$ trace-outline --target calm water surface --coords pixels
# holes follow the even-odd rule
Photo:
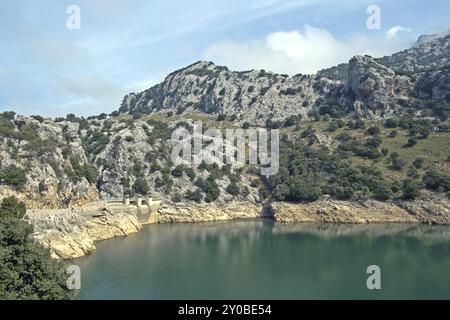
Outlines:
[[[450,227],[411,225],[338,225],[308,224],[282,225],[266,220],[196,224],[168,224],[147,226],[141,233],[129,237],[101,242],[93,254],[77,261],[82,271],[82,287],[78,299],[382,299],[412,299],[421,298],[450,299]],[[381,291],[369,291],[366,286],[367,275],[366,270],[369,265],[378,265],[381,269]]]

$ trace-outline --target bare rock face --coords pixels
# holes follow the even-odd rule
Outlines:
[[[186,223],[205,222],[220,221],[236,219],[252,219],[259,218],[265,215],[263,208],[261,205],[248,202],[233,202],[223,204],[216,204],[218,203],[208,204],[187,203],[179,204],[167,204],[160,207],[159,212],[160,214],[159,223]]]
[[[423,36],[419,38],[415,46],[411,48],[381,59],[380,60],[382,63],[391,67],[398,71],[410,73],[426,71],[430,69],[434,69],[450,64],[450,34],[446,32],[429,36]]]
[[[450,225],[450,204],[448,200],[444,199],[435,199],[430,201],[424,201],[420,200],[412,201],[402,201],[389,203],[372,200],[361,203],[344,201],[325,200],[312,203],[275,203],[271,204],[271,208],[274,219],[278,222],[284,223],[303,222],[350,223],[422,223],[431,224]]]
[[[343,201],[337,201],[329,200],[303,204],[281,203],[273,203],[272,207],[274,218],[277,222],[287,223],[298,222],[317,222],[340,223],[358,223],[381,222],[392,222],[415,223],[420,222],[415,217],[410,215],[407,211],[401,209],[395,205],[387,203],[383,203],[375,201],[371,201],[361,204]]]
[[[423,223],[430,224],[437,224],[450,225],[450,202],[445,199],[435,199],[426,201],[422,200],[418,200],[407,202],[400,202],[399,205],[401,208],[407,211],[418,219]]]
[[[399,101],[402,101],[403,106],[409,99],[413,86],[412,81],[406,76],[397,75],[393,70],[379,63],[369,56],[357,56],[350,60],[348,71],[349,79],[348,85],[351,91],[355,94],[356,98],[354,105],[356,111],[365,117],[374,118],[381,118],[398,112],[401,107]]]
[[[98,191],[94,181],[88,181],[79,171],[85,170],[90,163],[82,144],[78,124],[67,121],[56,123],[49,119],[38,121],[31,117],[21,116],[19,115],[9,122],[10,130],[6,136],[0,139],[0,151],[1,169],[5,170],[13,166],[24,171],[26,176],[24,181],[20,187],[10,188],[2,186],[0,190],[0,198],[13,195],[25,202],[28,208],[51,208],[73,206],[73,207],[82,206],[87,203],[98,200]]]
[[[80,210],[61,209],[59,210],[40,210],[36,212],[28,212],[26,218],[35,227],[35,239],[45,247],[49,248],[53,258],[60,259],[72,259],[81,257],[91,252],[96,249],[95,244],[96,241],[104,240],[128,235],[140,231],[141,227],[136,215],[125,212],[117,213],[109,211],[105,209],[97,212],[87,212]]]
[[[272,123],[282,122],[293,116],[309,117],[322,108],[337,112],[356,113],[368,118],[382,118],[402,111],[411,106],[421,106],[413,97],[417,99],[414,89],[415,81],[419,79],[423,82],[422,87],[432,86],[434,80],[429,76],[423,76],[423,72],[434,72],[443,68],[450,63],[450,35],[442,34],[419,42],[417,46],[390,56],[376,59],[366,56],[356,56],[348,63],[320,71],[315,75],[296,75],[292,77],[261,71],[234,72],[225,67],[216,66],[211,62],[201,61],[172,73],[161,83],[143,92],[128,94],[123,101],[118,113],[127,114],[150,114],[172,109],[178,113],[191,112],[198,112],[210,114],[225,114],[233,117],[234,121],[241,124],[247,122],[256,126],[264,126],[269,119]],[[448,98],[449,88],[443,88],[444,93],[438,93],[440,97]]]
[[[281,121],[291,116],[301,116],[306,117],[309,112],[323,102],[317,100],[326,96],[341,88],[341,82],[311,75],[298,75],[290,77],[269,72],[252,70],[247,72],[233,72],[224,67],[217,66],[210,62],[202,61],[170,74],[162,83],[143,92],[126,96],[119,111],[125,113],[152,113],[167,109],[176,109],[180,112],[200,112],[214,114],[224,114],[235,117],[237,123],[247,122],[257,125],[264,126],[269,118],[274,121]]]

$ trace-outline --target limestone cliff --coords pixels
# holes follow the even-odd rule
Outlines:
[[[128,212],[113,212],[106,209],[95,211],[88,211],[80,209],[61,209],[59,210],[48,210],[28,211],[26,219],[35,226],[35,239],[45,247],[49,248],[51,253],[52,257],[59,259],[72,259],[81,257],[91,252],[96,249],[95,242],[98,241],[124,236],[137,232],[142,228],[135,214]]]
[[[343,224],[366,223],[418,223],[431,224],[450,225],[450,201],[443,199],[436,199],[431,201],[410,201],[382,202],[371,200],[363,202],[355,202],[328,200],[319,201],[311,203],[272,203],[271,208],[274,219],[278,222],[283,223],[308,222],[343,223]]]
[[[172,204],[163,205],[159,210],[160,215],[159,220],[160,223],[170,223],[174,222],[181,223],[209,222],[214,221],[219,221],[235,219],[253,219],[268,216],[262,205],[249,202],[238,202],[234,201],[229,203],[199,204],[194,203]]]

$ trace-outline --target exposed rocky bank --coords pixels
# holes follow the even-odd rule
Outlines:
[[[126,236],[140,231],[142,227],[134,213],[130,212],[117,212],[103,208],[98,210],[78,209],[67,209],[45,210],[32,211],[27,213],[26,219],[34,225],[35,231],[34,236],[37,241],[45,247],[49,248],[53,258],[60,259],[73,259],[78,258],[90,253],[96,249],[95,242],[112,238]]]
[[[307,222],[318,222],[347,224],[366,223],[422,223],[429,224],[450,225],[450,202],[445,199],[436,199],[432,201],[417,200],[405,202],[401,201],[397,202],[382,202],[371,200],[363,202],[357,202],[339,201],[331,200],[300,204],[274,202],[271,206],[273,216],[276,221],[282,223]]]
[[[389,203],[370,200],[365,202],[353,202],[329,200],[324,200],[311,203],[285,203],[259,204],[248,202],[238,202],[204,204],[190,203],[176,204],[170,203],[162,205],[159,210],[158,223],[195,223],[243,219],[272,218],[277,222],[284,224],[305,223],[354,224],[383,223],[400,223],[450,225],[450,202],[445,199],[436,199],[432,201],[393,202]],[[50,248],[53,257],[59,259],[71,259],[78,258],[90,253],[96,249],[95,242],[129,235],[140,231],[142,226],[134,210],[120,210],[102,207],[97,208],[48,210],[28,211],[27,218],[35,227],[35,239],[44,246]]]

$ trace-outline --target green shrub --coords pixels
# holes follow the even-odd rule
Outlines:
[[[16,114],[15,112],[11,111],[5,111],[0,114],[0,117],[6,120],[10,121],[14,120],[14,118]]]
[[[17,200],[17,198],[13,197],[6,197],[8,198],[4,198],[0,207],[0,219],[10,219],[12,218],[17,219],[21,219],[26,213],[26,208],[24,203]]]
[[[145,195],[147,195],[149,191],[149,187],[147,182],[144,178],[140,177],[138,178],[137,178],[133,186],[133,189],[136,194]]]
[[[23,187],[26,182],[26,175],[24,170],[19,168],[18,167],[14,165],[10,165],[9,167],[0,171],[0,179],[4,180],[6,184],[18,187]]]
[[[300,121],[300,117],[295,115],[291,116],[286,120],[286,121],[284,126],[286,127],[290,127],[295,125]]]
[[[174,177],[178,177],[176,178],[182,177],[184,171],[184,167],[183,165],[179,165],[177,166],[171,171],[171,175]]]
[[[184,171],[188,177],[189,177],[192,182],[196,177],[195,171],[190,167],[186,167],[185,166]]]
[[[150,118],[147,122],[148,125],[153,127],[152,136],[156,139],[161,139],[166,140],[170,139],[172,134],[172,130],[170,129],[166,123],[157,120],[151,119]]]
[[[404,146],[408,148],[415,146],[417,144],[417,140],[416,139],[412,137],[413,138],[409,138],[407,144]]]
[[[210,176],[205,180],[201,179],[202,178],[197,179],[196,184],[205,194],[205,201],[207,202],[211,202],[217,200],[220,195],[220,190],[218,184],[217,184],[212,176]]]
[[[413,163],[414,167],[418,169],[421,169],[423,166],[425,159],[421,157],[420,158],[416,158]]]
[[[25,213],[25,205],[14,198],[4,198],[0,208],[0,300],[57,300],[64,299],[68,300],[73,298],[73,293],[67,289],[66,282],[67,277],[61,263],[51,258],[49,251],[38,244],[32,239],[33,227],[22,219]]]
[[[370,127],[367,131],[368,134],[373,135],[377,135],[381,133],[381,131],[379,127],[377,126],[372,126],[374,127]]]
[[[231,182],[227,187],[226,190],[229,194],[235,196],[239,195],[240,191],[239,185],[235,182]]]
[[[374,198],[378,200],[385,201],[391,199],[393,195],[392,189],[386,184],[384,183],[380,183],[376,185],[373,191]]]
[[[172,201],[178,203],[179,203],[183,201],[183,196],[178,192],[177,192],[173,194],[171,198]]]
[[[339,127],[338,123],[335,121],[331,121],[333,122],[330,122],[326,130],[329,132],[335,132]]]
[[[406,164],[404,160],[400,158],[393,158],[391,162],[391,166],[393,170],[399,171],[403,170],[403,169]]]
[[[308,201],[312,202],[318,200],[321,195],[321,191],[317,184],[312,181],[296,180],[289,186],[289,192],[285,200],[292,201]]]
[[[217,118],[217,121],[220,121],[218,122],[226,120],[226,114],[219,114]]]
[[[393,130],[389,133],[389,137],[392,138],[393,138],[397,137],[398,133],[398,132],[397,130]]]
[[[395,128],[399,125],[398,124],[397,120],[393,118],[390,118],[386,120],[384,126],[387,128]]]
[[[409,178],[409,179],[404,180],[403,185],[402,191],[403,191],[402,197],[407,200],[412,200],[418,198],[420,195],[420,191],[422,187],[421,182],[418,180],[413,179]]]
[[[65,172],[68,176],[71,181],[75,183],[79,181],[84,177],[90,183],[96,183],[98,179],[99,174],[97,168],[93,165],[87,163],[83,164],[79,163],[82,161],[77,157],[72,157],[70,160],[73,171],[69,168],[65,168]]]
[[[197,188],[195,192],[193,192],[189,190],[186,192],[185,197],[188,200],[195,201],[199,203],[202,201],[203,197],[201,189]]]
[[[450,176],[443,173],[439,172],[435,169],[429,169],[425,174],[423,177],[423,182],[426,188],[435,191],[443,192],[446,191],[450,191]]]

